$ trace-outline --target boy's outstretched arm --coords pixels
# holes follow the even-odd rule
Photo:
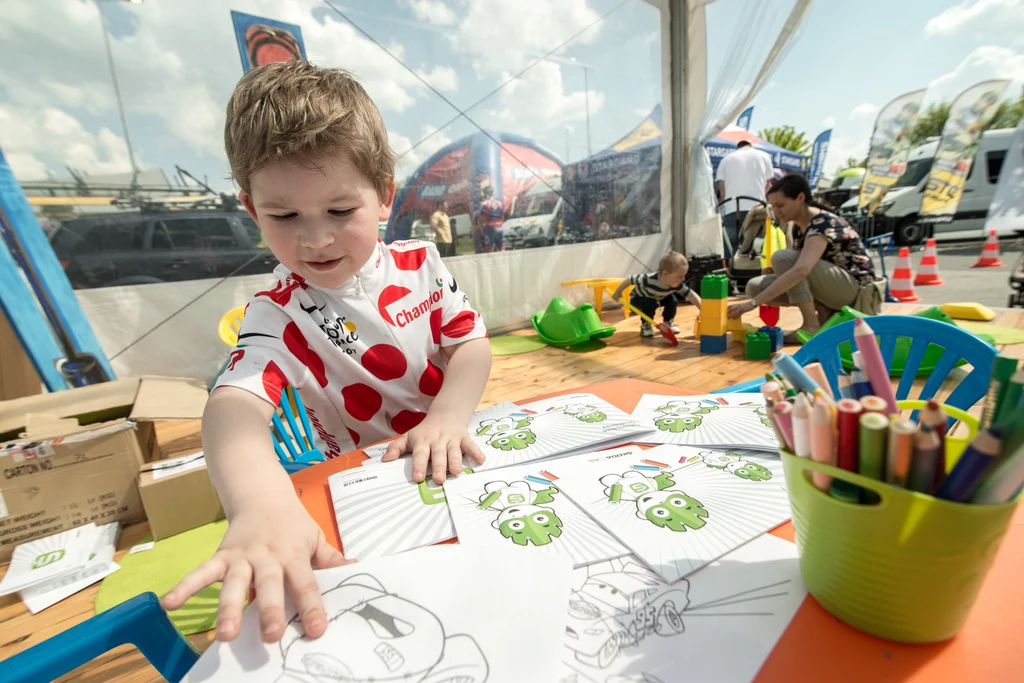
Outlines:
[[[224,641],[233,640],[239,632],[243,607],[251,586],[255,587],[263,641],[275,642],[281,639],[286,625],[284,608],[285,584],[289,587],[296,601],[306,635],[315,639],[325,632],[327,624],[322,598],[312,570],[345,564],[344,556],[328,544],[321,530],[299,502],[289,478],[275,455],[268,426],[274,409],[269,403],[242,389],[228,386],[217,388],[210,397],[203,416],[202,437],[208,467],[230,525],[216,554],[187,576],[161,600],[167,610],[179,609],[187,599],[214,582],[223,581],[217,619],[217,639]]]
[[[631,283],[631,278],[628,277],[623,280],[620,283],[613,292],[612,297],[613,300],[618,301],[620,298],[623,292]]]
[[[406,452],[412,452],[414,481],[424,481],[428,462],[432,465],[432,478],[438,485],[445,481],[447,471],[458,475],[462,470],[462,455],[468,455],[480,465],[485,459],[478,446],[470,439],[467,429],[470,420],[480,400],[488,378],[492,359],[488,338],[478,338],[442,350],[449,359],[442,387],[428,411],[427,416],[419,425],[392,442],[382,460],[391,462]]]

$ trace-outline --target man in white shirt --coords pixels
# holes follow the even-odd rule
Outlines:
[[[738,142],[736,151],[725,156],[719,164],[716,175],[716,182],[719,198],[731,200],[723,205],[723,221],[726,233],[725,255],[732,255],[739,244],[739,230],[748,211],[758,203],[751,199],[738,199],[738,209],[736,197],[752,197],[765,201],[767,188],[773,180],[773,168],[770,155],[755,148],[747,141]]]

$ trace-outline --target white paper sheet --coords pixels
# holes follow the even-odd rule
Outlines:
[[[240,635],[232,643],[213,643],[185,678],[186,683],[241,681],[248,683],[324,683],[330,681],[410,683],[514,683],[552,681],[558,679],[571,578],[571,564],[566,557],[555,555],[516,556],[499,552],[480,553],[458,546],[444,546],[318,572],[317,579],[324,596],[330,624],[325,635],[316,640],[305,640],[290,598],[285,610],[290,622],[280,644],[266,645],[260,641],[258,611],[251,605],[244,613]]]
[[[548,469],[558,477],[559,488],[664,579],[672,582],[684,577],[791,518],[781,461],[753,451],[725,451],[666,445],[645,451],[640,455],[615,458],[603,457],[563,459],[549,464]]]
[[[22,544],[15,548],[8,570],[0,584],[0,596],[5,595],[76,572],[84,567],[94,547],[98,530],[95,524],[91,523],[82,526]]]
[[[573,502],[557,490],[557,477],[544,469],[544,463],[530,463],[467,477],[449,479],[444,486],[449,509],[460,544],[481,549],[511,549],[518,553],[558,553],[570,555],[576,567],[628,554],[628,550]],[[635,455],[643,451],[636,446],[617,449],[609,454]]]
[[[786,541],[765,534],[683,580],[672,584],[664,583],[632,556],[574,570],[561,683],[648,683],[682,681],[726,683],[746,683],[754,678],[806,597],[806,589],[801,581],[796,546]]]
[[[90,557],[84,567],[76,572],[21,590],[19,596],[31,613],[35,614],[92,585],[121,568],[113,560],[120,531],[120,523],[114,522],[98,527],[95,544]]]
[[[776,452],[779,445],[765,411],[765,400],[760,394],[733,394],[686,396],[673,396],[644,394],[631,416],[652,430],[636,440],[645,443],[667,443],[681,445],[719,447],[739,447]]]

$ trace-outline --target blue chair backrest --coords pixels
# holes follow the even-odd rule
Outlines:
[[[184,677],[199,658],[199,654],[175,628],[160,605],[155,593],[147,592],[130,599],[34,646],[0,663],[0,681],[7,683],[46,683],[54,680],[116,647],[130,643],[137,647],[163,678],[172,683],[177,683]]]
[[[910,398],[924,400],[933,397],[959,361],[964,360],[972,366],[970,371],[943,401],[947,405],[967,410],[986,394],[996,349],[969,332],[948,323],[912,316],[879,315],[866,320],[876,334],[882,355],[887,367],[891,368],[898,337],[910,338],[911,342],[896,394],[898,400]],[[841,372],[840,344],[853,343],[854,321],[848,321],[821,332],[794,354],[793,358],[803,367],[816,360],[821,363],[834,394],[839,394],[838,378]],[[926,351],[932,343],[943,350],[917,397],[911,397],[910,393]],[[725,389],[721,393],[756,390],[765,380],[761,378]]]
[[[313,431],[300,395],[289,385],[281,394],[280,411],[284,416],[284,421],[276,411],[273,416],[270,429],[275,451],[283,467],[291,474],[315,463],[324,461],[324,457],[314,445]],[[303,426],[300,432],[299,423]]]

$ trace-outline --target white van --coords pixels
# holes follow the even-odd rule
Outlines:
[[[515,197],[509,217],[503,223],[505,245],[507,249],[527,248],[554,245],[558,234],[558,224],[562,217],[563,200],[561,196],[562,182],[560,176],[542,182],[538,181]]]
[[[935,235],[960,231],[975,231],[980,234],[984,226],[988,208],[992,201],[1002,166],[1014,133],[1013,128],[985,131],[980,141],[974,161],[966,179],[956,214],[952,222],[924,225],[918,222],[925,186],[939,143],[939,139],[932,139],[910,151],[906,171],[883,197],[875,213],[876,221],[875,235],[892,231],[897,245],[919,244],[933,226]],[[844,211],[852,201],[855,210],[856,196],[843,206]]]

